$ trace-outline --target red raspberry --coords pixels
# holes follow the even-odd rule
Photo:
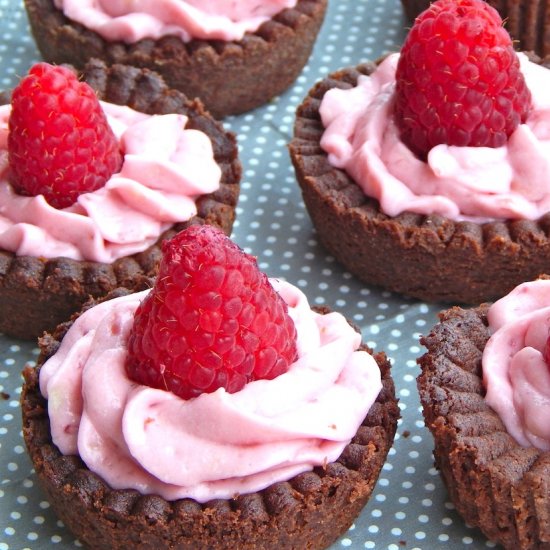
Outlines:
[[[126,369],[129,377],[136,382],[153,387],[168,390],[185,399],[212,392],[223,386],[230,394],[239,390],[250,380],[271,379],[285,372],[296,357],[296,331],[292,319],[288,316],[286,304],[273,288],[264,273],[260,272],[253,257],[245,253],[218,229],[205,225],[190,227],[163,244],[163,256],[155,286],[137,309],[129,339]]]
[[[111,175],[120,169],[122,159],[117,140],[106,120],[95,93],[89,85],[80,81],[72,71],[64,67],[38,63],[32,67],[29,73],[14,90],[12,95],[8,145],[11,185],[17,193],[29,196],[43,195],[47,202],[55,208],[64,208],[72,205],[80,194],[96,190],[104,185]]]
[[[504,145],[507,139],[520,123],[525,121],[531,106],[531,96],[519,67],[519,61],[508,34],[502,26],[502,21],[497,11],[482,0],[437,0],[417,18],[403,46],[397,68],[395,114],[402,140],[419,158],[424,158],[433,146],[444,143],[449,145],[498,147]]]

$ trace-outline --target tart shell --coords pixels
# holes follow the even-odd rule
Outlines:
[[[100,35],[65,17],[62,11],[56,8],[52,0],[24,0],[32,32],[39,50],[46,61],[53,63],[69,63],[80,69],[90,58],[99,58],[109,64],[120,63],[154,70],[162,76],[170,87],[183,91],[190,98],[199,97],[209,111],[217,118],[241,113],[262,105],[285,90],[293,83],[308,60],[325,15],[328,0],[299,0],[295,8],[284,10],[265,23],[254,33],[246,33],[242,41],[195,40],[185,43],[176,36],[167,36],[157,40],[145,39],[133,44],[106,41]]]
[[[423,215],[409,212],[393,217],[383,214],[377,200],[367,197],[359,186],[345,171],[331,166],[326,153],[319,144],[324,130],[318,111],[324,94],[332,88],[350,88],[355,86],[360,75],[369,75],[376,69],[376,63],[371,62],[336,72],[314,86],[297,110],[294,133],[289,149],[304,201],[320,241],[343,266],[363,282],[426,301],[477,304],[500,297],[523,281],[535,279],[539,275],[550,270],[550,213],[535,221],[524,220],[477,223],[464,221],[458,222],[439,215]]]
[[[467,523],[480,528],[488,538],[503,545],[506,550],[532,550],[550,547],[550,452],[543,452],[533,447],[522,448],[507,432],[498,415],[485,402],[481,365],[482,353],[489,336],[487,317],[488,303],[477,308],[467,310],[456,307],[440,313],[440,322],[420,341],[429,351],[418,360],[422,371],[417,380],[426,425],[432,434],[435,442],[434,457],[450,496],[457,510]]]

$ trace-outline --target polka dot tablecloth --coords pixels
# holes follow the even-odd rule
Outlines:
[[[244,171],[242,190],[233,237],[242,248],[258,257],[260,267],[270,275],[285,278],[299,287],[307,294],[312,304],[329,306],[340,311],[361,328],[365,341],[375,350],[385,350],[391,359],[402,414],[396,438],[371,499],[350,530],[333,545],[332,549],[436,549],[491,548],[495,546],[476,530],[468,527],[455,512],[433,463],[431,437],[423,423],[415,381],[419,370],[415,359],[423,353],[418,338],[436,322],[437,305],[428,305],[364,286],[342,268],[319,244],[303,204],[289,159],[287,145],[291,137],[295,109],[311,86],[329,72],[370,59],[399,48],[404,36],[406,23],[398,0],[330,0],[329,10],[311,59],[291,89],[269,104],[250,113],[226,120],[227,127],[238,135]],[[82,546],[56,518],[38,485],[22,440],[19,401],[23,365],[34,362],[38,352],[34,345],[0,336],[0,550],[17,549],[73,548]],[[11,87],[39,56],[30,35],[24,10],[16,0],[0,0],[0,87]]]

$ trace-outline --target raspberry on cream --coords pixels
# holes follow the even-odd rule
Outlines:
[[[59,9],[70,19],[101,35],[106,40],[133,43],[145,38],[156,39],[168,35],[175,35],[185,42],[195,39],[214,39],[228,41],[241,40],[246,32],[255,32],[261,24],[282,10],[296,5],[296,0],[240,0],[236,3],[218,0],[137,0],[130,2],[123,0],[55,0],[55,6]]]
[[[51,206],[60,209],[72,206],[80,194],[94,192],[103,187],[112,175],[120,171],[123,159],[121,148],[93,89],[68,67],[40,62],[35,64],[13,89],[10,101],[11,106],[8,124],[8,140],[9,182],[18,194],[26,196],[42,195]]]
[[[496,148],[437,145],[429,151],[426,162],[419,160],[401,140],[393,115],[395,75],[399,54],[392,54],[382,61],[370,77],[360,77],[357,87],[349,89],[331,89],[324,96],[320,110],[325,129],[321,143],[332,165],[345,170],[363,190],[365,194],[378,200],[382,211],[391,216],[396,216],[405,211],[427,214],[439,214],[455,220],[470,220],[481,222],[497,219],[536,219],[550,210],[550,128],[550,99],[545,91],[550,81],[550,72],[546,68],[530,62],[524,54],[519,54],[521,70],[532,95],[532,109],[525,123],[516,129],[505,146]]]
[[[104,187],[80,196],[75,204],[63,209],[52,208],[41,195],[29,197],[16,194],[8,182],[7,140],[10,105],[0,107],[0,248],[22,255],[51,258],[61,256],[75,259],[110,263],[118,258],[142,251],[155,242],[163,231],[175,223],[184,221],[196,214],[195,200],[201,195],[215,191],[220,185],[221,171],[214,158],[211,142],[207,136],[199,131],[185,128],[187,120],[186,116],[175,114],[150,116],[125,107],[101,102],[109,123],[120,142],[124,155],[121,171],[113,175]]]
[[[256,258],[246,253],[217,228],[206,224],[190,226],[162,243],[162,254],[153,288],[136,311],[133,326],[128,339],[126,369],[129,378],[139,384],[172,392],[183,399],[190,399],[204,393],[211,393],[222,387],[232,394],[240,390],[250,381],[275,378],[286,371],[297,357],[295,325],[287,312],[287,305],[258,267]]]
[[[543,356],[545,346],[550,333],[550,280],[538,280],[519,285],[509,294],[492,305],[488,312],[489,328],[492,334],[485,347],[482,360],[483,378],[486,389],[486,401],[499,415],[507,430],[519,444],[526,447],[532,445],[544,451],[550,450],[550,369]]]
[[[303,293],[288,283],[271,279],[271,283],[284,299],[297,330],[298,358],[287,371],[274,379],[249,382],[241,391],[231,394],[222,389],[185,401],[172,393],[139,385],[129,380],[124,369],[126,341],[133,322],[134,311],[146,294],[140,293],[104,302],[82,314],[65,336],[58,351],[40,368],[41,393],[47,398],[53,440],[64,455],[78,453],[89,467],[115,488],[134,488],[145,494],[155,493],[171,500],[190,496],[200,502],[256,491],[336,459],[354,435],[381,389],[380,371],[373,357],[359,348],[361,338],[338,312],[322,315],[312,311]]]

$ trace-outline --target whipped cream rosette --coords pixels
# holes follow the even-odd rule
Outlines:
[[[355,88],[330,90],[324,95],[320,110],[324,131],[321,143],[332,166],[344,169],[367,195],[378,200],[382,211],[389,216],[397,216],[405,211],[428,215],[436,214],[455,220],[468,220],[480,223],[488,221],[510,219],[538,219],[550,210],[550,121],[550,102],[546,90],[550,82],[550,71],[538,64],[531,62],[525,54],[519,54],[523,74],[532,95],[532,108],[525,123],[519,125],[506,144],[499,148],[441,145],[432,148],[425,161],[419,159],[400,139],[400,133],[392,114],[396,67],[400,54],[391,54],[382,61],[370,76],[361,76]]]
[[[491,306],[487,315],[492,335],[485,347],[483,358],[483,372],[487,402],[499,415],[511,435],[523,446],[534,446],[544,451],[550,451],[550,369],[545,351],[550,333],[550,280],[543,279],[533,282],[523,283]]]
[[[71,0],[54,0],[55,6],[69,18],[100,34],[105,40],[133,43],[145,38],[157,39],[167,35],[177,36],[186,42],[194,39],[241,40],[246,32],[254,32],[263,23],[284,9],[294,7],[298,0],[241,0],[237,2],[231,2],[215,0],[159,0],[152,2],[145,0],[130,2],[122,0],[79,1]]]
[[[156,242],[162,233],[174,224],[187,221],[197,214],[196,201],[200,196],[215,192],[220,186],[221,170],[215,160],[211,141],[206,134],[194,129],[185,129],[189,117],[179,114],[149,115],[127,107],[103,102],[102,106],[124,153],[124,160],[120,171],[112,175],[105,186],[96,191],[81,195],[75,205],[61,209],[50,206],[41,195],[28,197],[15,193],[8,181],[9,166],[6,150],[10,105],[0,107],[0,147],[0,158],[3,162],[0,166],[0,248],[22,255],[50,258],[60,257],[110,263],[119,258],[143,251]]]
[[[154,492],[170,500],[189,497],[201,502],[256,491],[337,459],[358,429],[381,389],[380,372],[373,357],[364,351],[358,351],[361,337],[338,312],[321,315],[311,310],[305,295],[290,284],[272,279],[272,284],[289,305],[289,312],[297,328],[298,359],[287,372],[274,379],[250,382],[239,392],[231,394],[221,390],[186,401],[167,391],[139,386],[127,377],[124,369],[125,349],[135,310],[144,297],[143,292],[105,302],[82,314],[65,336],[58,352],[41,367],[40,380],[43,395],[47,399],[53,441],[63,454],[79,454],[89,468],[115,488],[134,488],[145,494]]]

